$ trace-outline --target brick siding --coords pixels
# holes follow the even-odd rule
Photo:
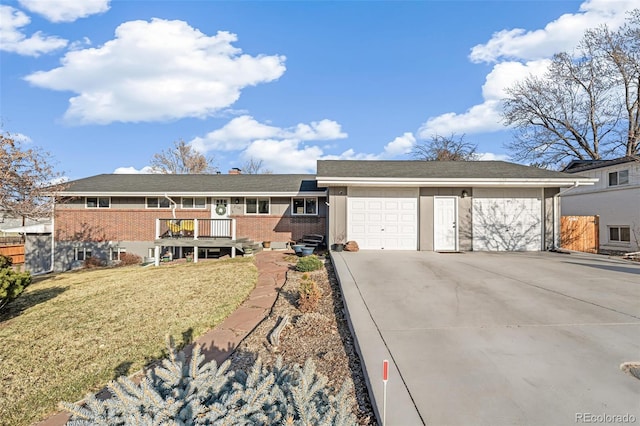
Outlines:
[[[144,209],[85,209],[79,210],[61,209],[55,211],[55,241],[151,241],[155,240],[156,218],[171,218],[171,212],[161,212]],[[176,217],[194,219],[192,218],[205,219],[211,218],[211,212],[207,210],[176,210]]]
[[[147,209],[58,209],[55,213],[55,241],[153,241],[155,237],[156,218],[171,218],[171,213],[154,211]],[[296,240],[307,234],[325,234],[326,220],[325,216],[290,217],[251,215],[253,216],[231,216],[236,220],[237,238],[249,238],[255,241],[285,241]],[[176,210],[176,217],[184,219],[211,219],[211,212],[207,210]]]
[[[255,241],[277,241],[284,242],[298,239],[307,234],[318,234],[325,235],[326,223],[326,218],[322,216],[292,217],[266,216],[257,215],[253,216],[236,216],[237,236],[250,238]]]

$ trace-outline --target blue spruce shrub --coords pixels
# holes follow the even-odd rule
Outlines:
[[[274,366],[264,366],[259,358],[248,371],[228,371],[230,361],[218,366],[215,361],[205,363],[199,347],[194,348],[191,360],[187,362],[184,352],[177,353],[170,342],[169,347],[169,357],[159,366],[150,370],[138,385],[126,377],[121,377],[107,386],[113,397],[101,401],[93,395],[88,395],[83,404],[61,403],[61,407],[72,414],[69,426],[108,425],[268,425],[275,424],[298,425],[355,425],[356,421],[351,411],[353,404],[346,382],[335,396],[331,395],[327,386],[327,378],[317,373],[313,363],[310,359],[302,366],[285,367],[280,357]]]

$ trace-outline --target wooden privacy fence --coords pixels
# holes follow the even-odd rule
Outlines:
[[[14,265],[20,264],[24,264],[25,260],[25,247],[23,243],[19,245],[8,245],[0,246],[0,255],[9,256],[12,260]]]
[[[598,253],[599,247],[599,216],[561,216],[561,247],[565,249],[591,253]]]

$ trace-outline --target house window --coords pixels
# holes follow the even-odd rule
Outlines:
[[[316,197],[311,197],[309,198],[293,198],[292,205],[292,215],[318,215],[318,205]]]
[[[621,171],[613,172],[609,173],[609,186],[613,186],[626,185],[629,183],[629,171],[627,170],[623,170]]]
[[[110,208],[110,198],[108,197],[86,197],[86,208]]]
[[[630,242],[630,226],[609,226],[609,242]]]
[[[170,200],[164,197],[149,197],[147,198],[146,199],[146,207],[149,208],[170,208]]]
[[[183,197],[182,200],[182,208],[189,209],[202,209],[206,208],[206,198],[204,197]]]
[[[246,198],[245,209],[245,214],[269,214],[270,210],[270,198]]]
[[[85,248],[75,248],[74,258],[78,261],[83,261],[87,259],[92,257],[92,251]]]
[[[127,253],[125,248],[111,248],[110,251],[110,260],[113,261],[119,261],[120,259],[121,254]]]

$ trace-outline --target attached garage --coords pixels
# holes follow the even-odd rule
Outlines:
[[[418,192],[416,188],[399,188],[395,189],[383,188],[365,188],[353,187],[348,190],[347,217],[347,239],[357,241],[361,249],[414,250],[418,249]]]
[[[542,199],[544,195],[540,189],[512,189],[476,188],[473,193],[472,208],[472,243],[474,251],[538,251],[543,249],[543,212]]]
[[[419,250],[443,252],[476,251],[538,251],[559,247],[559,216],[557,195],[565,188],[580,185],[592,185],[596,179],[500,161],[478,161],[462,162],[440,161],[367,161],[319,160],[317,170],[318,186],[328,188],[329,207],[327,240],[329,245],[346,240],[356,241],[361,249],[388,250]]]

